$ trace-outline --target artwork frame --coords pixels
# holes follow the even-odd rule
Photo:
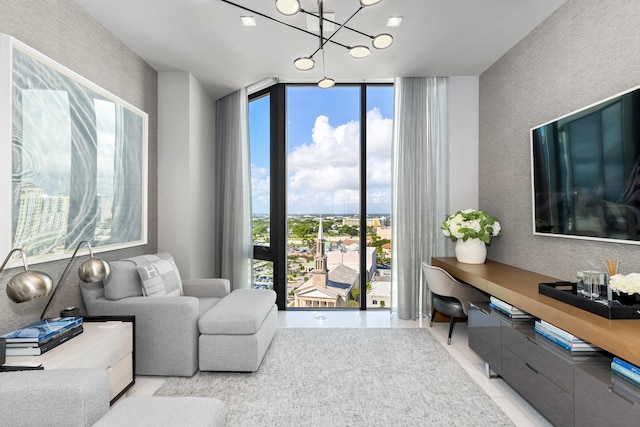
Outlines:
[[[0,253],[7,253],[14,247],[24,248],[31,264],[69,258],[81,241],[89,241],[95,253],[148,244],[148,114],[9,35],[0,34],[0,200],[4,201],[0,209]]]

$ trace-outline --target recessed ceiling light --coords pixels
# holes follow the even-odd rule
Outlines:
[[[310,14],[306,14],[306,22],[307,30],[313,32],[319,32],[319,12],[315,11]],[[323,11],[323,19],[325,20],[323,24],[323,32],[328,33],[335,31],[335,25],[331,21],[335,21],[336,17],[334,12],[327,12]]]
[[[387,27],[399,27],[401,23],[403,18],[400,16],[398,17],[389,17],[387,23]]]
[[[257,26],[255,18],[252,16],[241,16],[240,18],[242,22],[243,26]]]

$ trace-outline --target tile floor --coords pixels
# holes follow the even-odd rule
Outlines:
[[[451,345],[447,345],[448,323],[435,323],[431,329],[427,319],[409,321],[398,319],[396,315],[392,315],[386,310],[359,311],[355,310],[338,310],[334,311],[279,311],[279,328],[286,328],[340,327],[349,328],[365,327],[376,328],[392,327],[401,328],[427,328],[451,355],[468,373],[471,377],[497,404],[513,421],[519,427],[547,427],[552,425],[500,378],[487,378],[485,374],[485,363],[468,347],[467,338],[467,328],[465,323],[456,323],[452,339]],[[157,377],[146,377],[138,376],[134,385],[127,395],[152,395],[162,384],[165,378]]]

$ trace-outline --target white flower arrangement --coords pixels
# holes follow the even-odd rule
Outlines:
[[[465,241],[471,238],[475,238],[480,240],[489,245],[492,238],[500,235],[501,231],[501,226],[497,219],[490,217],[487,212],[471,209],[466,209],[449,216],[442,224],[441,228],[444,235],[450,238],[454,242],[458,239]]]
[[[609,285],[611,290],[619,293],[621,292],[629,294],[640,293],[640,273],[632,273],[624,275],[622,274],[618,274],[612,275],[609,279]]]

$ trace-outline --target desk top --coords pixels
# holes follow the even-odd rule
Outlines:
[[[433,257],[432,265],[445,269],[453,276],[489,294],[554,325],[623,359],[640,366],[640,319],[608,319],[538,293],[538,283],[558,282],[558,279],[489,260],[485,263],[476,265],[460,263],[453,257]]]

